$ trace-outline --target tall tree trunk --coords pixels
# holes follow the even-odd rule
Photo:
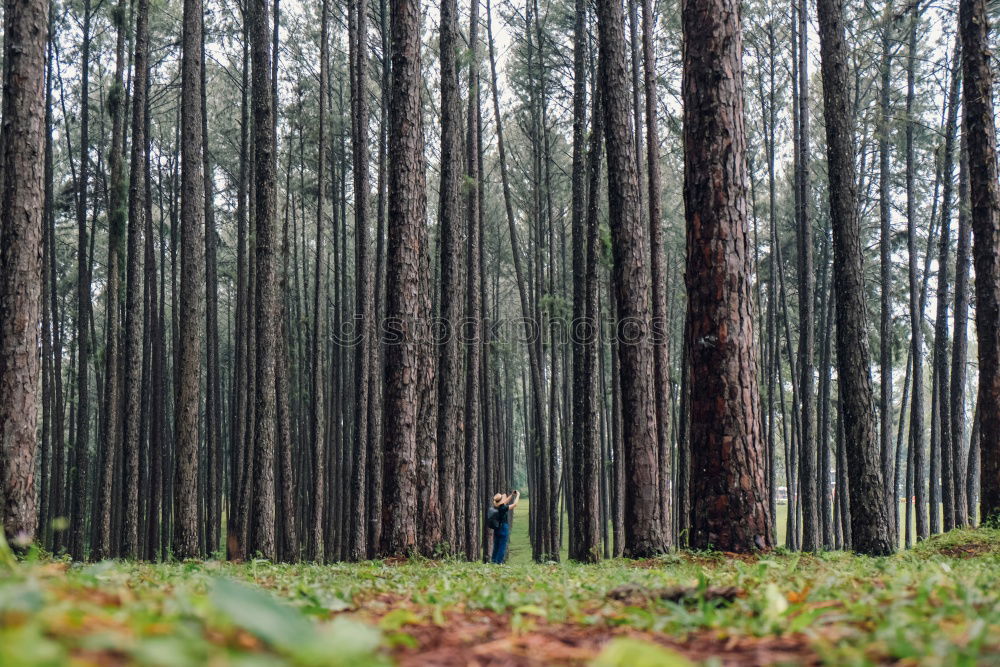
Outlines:
[[[533,452],[538,452],[545,442],[545,429],[541,366],[537,346],[532,343],[539,334],[539,330],[530,316],[532,312],[527,291],[526,277],[514,214],[513,201],[507,169],[502,117],[500,109],[495,47],[493,38],[491,8],[488,0],[487,9],[487,31],[489,47],[494,116],[496,124],[497,145],[504,199],[504,205],[508,228],[524,333],[528,354],[530,377],[530,396],[532,420],[524,420],[528,434],[525,451],[530,462]],[[535,515],[544,515],[547,500],[539,487],[532,486],[532,502],[535,509],[531,510],[532,520]],[[533,420],[533,426],[528,425]]]
[[[47,229],[48,261],[46,269],[49,277],[48,291],[44,296],[49,302],[52,336],[52,373],[54,393],[52,400],[53,417],[52,422],[51,446],[53,450],[52,463],[52,477],[49,487],[49,517],[65,517],[68,510],[66,503],[66,446],[64,434],[65,422],[65,404],[62,367],[63,359],[63,328],[65,321],[60,315],[60,301],[58,296],[55,241],[56,231],[56,217],[54,213],[54,138],[47,131],[46,161],[48,173],[47,180],[47,195],[49,202],[45,223]],[[48,70],[46,80],[46,106],[48,118],[47,127],[52,126],[52,80],[55,74],[53,70],[56,50],[56,35],[54,15],[49,5],[49,26]],[[48,546],[56,553],[64,544],[64,531],[53,531]],[[43,523],[43,531],[51,528],[48,523]]]
[[[249,113],[249,23],[247,3],[244,3],[242,28],[243,46],[241,76],[241,100],[239,166],[236,208],[237,237],[236,242],[236,294],[234,372],[231,408],[229,496],[227,534],[227,557],[232,560],[242,560],[247,554],[246,534],[247,516],[243,509],[244,488],[249,482],[245,471],[252,459],[248,444],[248,434],[252,432],[252,422],[247,418],[251,380],[251,364],[249,342],[253,330],[249,318],[249,294],[250,290],[248,249],[249,225],[248,197],[250,164],[249,147],[250,124]]]
[[[38,387],[40,368],[38,323],[41,317],[41,275],[45,136],[44,85],[49,6],[46,0],[8,0],[4,3],[3,124],[0,134],[0,243],[0,442],[4,442],[0,457],[0,529],[13,539],[15,546],[23,547],[35,540],[38,519],[34,478],[37,443]]]
[[[326,151],[326,107],[329,70],[329,0],[322,0],[320,50],[320,73],[317,166],[317,208],[316,212],[312,334],[311,349],[310,439],[312,455],[312,499],[311,534],[309,542],[309,560],[322,563],[326,558],[325,548],[324,521],[327,473],[325,463],[326,454],[325,405],[324,392],[325,308],[323,251],[324,225],[324,199],[326,191],[325,168],[327,158]]]
[[[661,206],[658,120],[657,113],[656,66],[653,35],[655,19],[654,0],[643,0],[642,33],[644,72],[649,223],[654,375],[654,391],[656,399],[657,433],[663,537],[667,547],[673,546],[673,532],[671,471],[670,432],[669,329],[667,319],[667,280],[663,265],[662,215]]]
[[[687,226],[688,351],[691,376],[698,379],[690,385],[691,509],[691,547],[743,552],[772,547],[760,414],[750,286],[751,260],[747,210],[746,140],[743,122],[742,39],[738,3],[728,0],[694,0],[685,6],[682,18],[685,38],[684,71],[685,202]]]
[[[838,387],[841,410],[837,418],[844,431],[844,451],[850,478],[838,486],[843,496],[844,486],[848,486],[850,513],[850,539],[855,550],[861,553],[879,555],[892,553],[895,548],[890,532],[881,467],[879,445],[875,431],[867,320],[863,279],[863,263],[857,207],[852,118],[849,107],[847,54],[844,39],[843,0],[817,0],[826,128],[830,202],[834,252],[833,280],[836,297],[836,324]]]
[[[480,518],[486,510],[480,508],[481,501],[478,480],[481,463],[480,449],[481,445],[480,378],[482,355],[481,289],[482,283],[479,183],[479,135],[478,128],[479,94],[478,26],[479,18],[479,0],[472,0],[470,13],[468,94],[466,130],[465,193],[467,252],[465,329],[463,336],[468,342],[465,366],[466,370],[464,419],[465,451],[465,535],[466,557],[471,561],[478,560],[480,541]]]
[[[456,0],[442,0],[440,7],[441,131],[440,195],[438,209],[440,233],[440,317],[446,329],[438,346],[438,395],[439,407],[437,427],[440,499],[444,520],[442,538],[448,549],[455,551],[461,540],[460,531],[465,529],[457,523],[458,499],[456,495],[458,477],[465,472],[457,470],[459,448],[464,446],[463,429],[464,423],[460,324],[464,316],[462,241],[464,233],[458,208],[460,169],[459,155],[461,116],[459,106],[456,41],[458,8]]]
[[[883,15],[881,30],[880,85],[879,163],[880,273],[880,397],[879,408],[880,430],[880,450],[883,477],[886,482],[886,505],[892,533],[898,534],[899,530],[895,520],[898,513],[897,490],[893,482],[892,428],[893,424],[892,397],[893,390],[892,333],[892,263],[891,192],[890,149],[892,28],[894,24],[892,13],[892,0],[887,0]]]
[[[584,258],[586,297],[584,316],[587,327],[583,341],[583,402],[585,430],[582,441],[581,505],[577,509],[578,514],[589,513],[579,546],[581,559],[596,561],[599,555],[597,541],[603,532],[605,536],[605,555],[609,556],[607,546],[607,526],[601,519],[599,501],[606,508],[607,494],[600,491],[600,480],[603,479],[601,446],[598,437],[600,414],[598,402],[603,366],[598,358],[602,353],[600,342],[600,288],[599,284],[600,224],[599,220],[601,157],[603,126],[601,87],[596,77],[592,77],[591,133],[587,158],[588,175],[585,254]]]
[[[985,0],[961,0],[959,13],[962,44],[964,83],[964,120],[967,134],[975,275],[976,315],[980,380],[977,410],[979,422],[979,435],[981,524],[994,525],[1000,522],[1000,328],[996,325],[1000,317],[1000,195],[997,182],[996,139],[992,92],[992,73],[989,57],[989,28]]]
[[[113,556],[112,515],[116,462],[119,455],[120,431],[120,339],[121,253],[125,235],[127,196],[124,169],[124,108],[127,104],[124,80],[125,58],[125,37],[128,30],[126,1],[120,0],[113,12],[113,19],[116,24],[115,68],[112,88],[108,95],[109,114],[112,118],[112,139],[109,157],[110,175],[106,301],[104,391],[100,422],[102,453],[95,519],[97,540],[94,546],[94,555],[97,560]]]
[[[181,191],[181,251],[180,318],[184,323],[201,322],[203,302],[204,240],[203,231],[205,208],[204,191],[201,83],[203,12],[202,0],[185,0],[183,26],[181,142],[182,182]],[[177,352],[175,424],[176,451],[175,466],[177,490],[175,510],[174,556],[180,559],[198,557],[199,551],[198,498],[199,458],[199,371],[201,352],[201,336],[197,326],[185,326],[180,333]]]
[[[152,239],[143,238],[152,222],[146,218],[148,202],[145,194],[149,186],[149,165],[147,157],[147,114],[149,67],[149,37],[148,24],[149,0],[139,0],[137,5],[133,65],[130,168],[128,190],[128,212],[126,284],[126,308],[123,441],[125,468],[125,510],[122,555],[131,559],[139,556],[139,523],[140,451],[145,434],[140,429],[143,389],[143,371],[144,339],[145,301],[153,299],[155,273],[147,273],[147,280],[153,287],[143,284],[144,263],[153,259]],[[145,322],[147,340],[153,324],[151,317]],[[157,403],[149,401],[150,409],[156,411],[162,408]],[[160,454],[149,445],[153,459]]]
[[[956,527],[968,526],[971,514],[967,491],[966,412],[965,402],[967,353],[968,349],[967,330],[969,299],[968,281],[969,277],[969,260],[971,241],[971,228],[969,219],[968,158],[966,135],[964,130],[961,134],[959,154],[960,168],[958,205],[958,222],[955,279],[955,300],[953,312],[954,328],[951,364],[951,379],[949,407],[951,413],[952,465],[956,497],[955,501]]]
[[[609,209],[614,262],[614,283],[618,298],[616,338],[620,356],[626,477],[625,497],[626,515],[626,556],[644,557],[662,553],[666,546],[660,514],[658,453],[656,435],[656,406],[654,392],[654,369],[649,310],[649,274],[646,265],[647,245],[639,208],[639,180],[636,165],[636,148],[629,115],[628,77],[626,67],[623,7],[618,0],[599,0],[598,7],[603,104],[609,178]]]
[[[928,536],[928,519],[924,444],[923,353],[922,308],[920,301],[917,262],[915,164],[913,137],[915,123],[913,112],[915,97],[915,78],[918,14],[914,6],[909,33],[909,47],[907,61],[907,83],[905,140],[906,148],[906,185],[907,199],[906,212],[908,236],[910,302],[912,375],[912,386],[910,428],[910,442],[913,452],[916,524],[917,537],[922,540]]]
[[[385,367],[384,499],[381,553],[385,555],[403,555],[415,549],[418,500],[416,493],[417,374],[419,365],[415,336],[419,309],[420,236],[426,213],[425,176],[420,96],[420,9],[418,0],[396,0],[391,17],[392,35],[392,96],[390,124],[389,216],[387,258],[387,331]]]
[[[431,252],[426,226],[420,228],[420,301],[419,320],[422,339],[420,343],[420,366],[418,387],[417,466],[417,491],[421,500],[417,520],[417,540],[419,552],[426,557],[437,557],[441,546],[443,517],[440,504],[440,484],[438,468],[437,419],[438,412],[437,391],[437,350],[434,344],[433,312],[432,299]]]
[[[88,490],[88,448],[90,424],[89,390],[90,340],[87,333],[87,324],[90,319],[90,266],[85,255],[88,247],[87,224],[87,208],[89,177],[89,76],[91,33],[91,0],[84,0],[83,30],[81,52],[80,168],[78,174],[76,212],[78,231],[77,264],[77,309],[75,326],[77,338],[76,429],[75,433],[73,483],[70,495],[72,506],[70,553],[75,559],[81,560],[85,557],[86,497]]]
[[[951,530],[956,524],[955,483],[961,478],[954,476],[951,427],[948,345],[948,318],[949,288],[948,265],[950,259],[954,153],[960,85],[960,74],[961,52],[956,40],[951,65],[951,82],[947,104],[947,118],[944,130],[945,134],[942,180],[943,188],[941,211],[941,231],[938,261],[937,309],[935,329],[934,363],[936,380],[934,384],[938,414],[941,467],[941,481],[944,519],[943,526],[945,531]]]
[[[273,96],[271,88],[271,52],[269,38],[269,12],[266,0],[253,0],[251,36],[252,90],[255,208],[255,270],[254,285],[256,309],[255,344],[256,367],[254,419],[253,474],[254,501],[252,539],[253,550],[268,558],[276,557],[275,515],[276,507],[274,470],[277,438],[277,423],[275,385],[279,330],[278,281],[278,255],[280,250],[275,213],[275,176],[273,119]]]
[[[356,389],[354,395],[354,445],[355,471],[354,478],[356,503],[361,499],[367,472],[361,465],[373,456],[371,451],[366,458],[361,452],[369,447],[368,429],[369,425],[370,376],[372,363],[374,293],[372,283],[368,228],[369,223],[368,198],[369,193],[368,106],[367,80],[368,58],[367,20],[368,4],[366,0],[354,0],[353,22],[354,34],[351,46],[353,68],[351,80],[351,115],[354,188],[355,236],[355,281],[356,317],[361,325],[355,349],[354,380]],[[355,522],[355,530],[352,534],[353,558],[360,559],[363,555],[360,550],[367,532]],[[362,516],[363,504],[356,508],[356,516]],[[369,516],[373,516],[372,508],[368,508]]]
[[[596,366],[589,366],[597,335],[596,320],[588,318],[591,291],[596,298],[596,284],[590,284],[588,269],[590,231],[588,214],[586,81],[587,65],[587,3],[583,0],[574,0],[574,67],[572,197],[573,319],[584,327],[573,327],[573,423],[572,446],[569,452],[572,467],[573,521],[570,532],[569,557],[581,561],[596,561],[599,557],[600,523],[597,479],[592,477],[599,454],[591,449],[597,445],[596,432],[597,423],[589,421],[596,413]],[[592,128],[592,138],[600,151],[600,134]],[[599,156],[592,150],[590,157],[599,166]],[[592,123],[600,122],[598,116],[593,115]],[[591,193],[596,204],[597,191]],[[595,86],[594,103],[596,108],[597,95]]]
[[[202,149],[204,188],[206,310],[205,314],[206,336],[206,371],[205,389],[206,401],[204,425],[205,431],[206,469],[205,474],[205,525],[206,555],[212,556],[220,548],[221,512],[221,460],[222,456],[221,423],[222,418],[218,310],[219,291],[217,250],[219,236],[216,229],[214,181],[209,149],[208,126],[207,80],[205,57],[205,34],[202,30],[201,81],[201,95]]]
[[[44,169],[41,274],[41,374],[42,378],[40,490],[38,513],[38,531],[36,539],[41,546],[54,551],[51,539],[52,502],[52,480],[58,474],[55,468],[54,423],[59,418],[53,414],[60,407],[52,389],[56,383],[53,374],[54,359],[53,352],[55,337],[58,333],[58,315],[48,298],[57,279],[55,272],[51,272],[54,224],[54,139],[52,135],[53,119],[53,74],[52,70],[54,50],[53,42],[56,38],[54,18],[50,0],[48,18],[44,74],[45,78],[44,149]]]
[[[820,528],[816,482],[817,451],[815,433],[816,420],[814,386],[814,359],[815,333],[813,320],[815,281],[813,255],[813,239],[810,210],[809,170],[810,166],[808,46],[807,0],[799,0],[798,14],[799,60],[798,72],[799,134],[799,155],[797,181],[799,210],[798,215],[799,321],[799,401],[802,528],[802,550],[813,551],[820,549]]]

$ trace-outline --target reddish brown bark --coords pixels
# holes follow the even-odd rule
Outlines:
[[[5,0],[4,11],[3,127],[0,133],[0,283],[0,502],[0,526],[16,542],[34,540],[37,527],[37,509],[34,483],[39,372],[39,323],[41,316],[41,276],[45,129],[44,80],[46,39],[48,34],[48,0]]]
[[[684,5],[683,22],[685,39],[684,74],[685,201],[687,226],[688,356],[692,381],[690,385],[691,519],[691,547],[743,552],[772,547],[765,463],[765,443],[761,435],[759,401],[750,286],[751,256],[747,217],[747,184],[741,54],[742,40],[738,1],[732,0],[692,0]]]
[[[392,95],[389,136],[389,217],[387,245],[387,301],[385,330],[384,459],[384,497],[381,548],[381,555],[405,555],[416,547],[417,478],[416,443],[417,425],[419,353],[417,341],[420,305],[420,239],[426,211],[425,175],[420,97],[420,5],[418,0],[398,0],[394,4],[391,19],[392,51]]]

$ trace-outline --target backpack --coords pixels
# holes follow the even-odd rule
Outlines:
[[[501,525],[500,516],[500,512],[495,508],[492,507],[488,509],[487,516],[487,525],[490,529],[495,530],[499,529]]]

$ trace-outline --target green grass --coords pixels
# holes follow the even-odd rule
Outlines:
[[[931,665],[1000,664],[1000,530],[953,531],[890,558],[866,558],[843,553],[806,555],[777,552],[756,558],[730,559],[711,553],[670,555],[653,562],[610,561],[595,565],[523,563],[521,551],[505,568],[475,563],[422,561],[327,565],[197,562],[162,564],[104,563],[80,566],[34,554],[19,564],[0,557],[0,665],[123,664],[164,665],[218,664],[375,665],[408,660],[420,662],[437,650],[469,655],[486,641],[498,655],[526,655],[538,662],[585,662],[604,651],[600,664],[689,664],[677,655],[652,647],[651,640],[700,662],[751,650],[760,662],[821,660],[830,664],[875,664],[892,660]],[[677,603],[646,599],[617,601],[607,594],[624,583],[649,588],[691,587],[688,600]],[[736,587],[742,594],[730,604],[708,600],[708,587]],[[525,515],[515,522],[515,546],[528,551]]]
[[[512,527],[510,551],[507,563],[518,564],[526,564],[531,562],[531,552],[529,535],[528,510],[531,502],[527,499],[522,499],[516,510],[516,519]],[[784,547],[787,533],[787,526],[788,506],[779,504],[776,511],[777,545]],[[564,512],[562,518],[562,540],[561,557],[564,561],[568,556],[566,537],[568,533],[567,518]],[[899,507],[901,521],[905,518],[905,503],[900,502]],[[915,517],[911,516],[910,524],[915,540]],[[900,548],[904,547],[905,535],[901,532],[899,543]]]

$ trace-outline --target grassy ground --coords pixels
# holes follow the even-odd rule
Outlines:
[[[208,563],[72,565],[35,555],[18,564],[0,552],[0,666],[80,664],[211,665],[550,664],[645,665],[730,664],[873,664],[891,661],[926,665],[1000,664],[1000,531],[953,531],[891,558],[873,559],[838,553],[810,556],[777,552],[757,557],[681,553],[650,561],[612,561],[593,566],[513,564],[503,567],[465,563],[409,561],[330,566]]]
[[[527,499],[522,499],[515,511],[517,517],[512,527],[512,532],[508,562],[516,564],[526,564],[531,562],[531,553],[528,529],[528,508],[531,502]],[[788,505],[778,505],[776,514],[777,540],[778,545],[785,546],[788,510]],[[566,515],[562,516],[563,534],[562,557],[565,561],[567,555],[567,548],[565,536],[567,534]],[[905,503],[900,501],[899,508],[901,519],[905,517]],[[910,522],[913,535],[915,535],[915,517],[911,516]],[[905,536],[901,532],[899,547],[903,548]]]

